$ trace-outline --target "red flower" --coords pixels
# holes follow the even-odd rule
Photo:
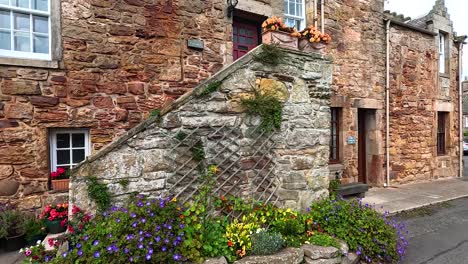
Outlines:
[[[60,176],[61,175],[57,172],[51,172],[50,175],[52,179],[54,179]]]
[[[78,207],[74,205],[73,204],[72,213],[73,214],[75,214],[81,211],[82,210]]]
[[[60,223],[61,228],[62,227],[66,225],[67,221],[67,219],[63,219]]]
[[[77,227],[81,230],[81,228],[82,230],[84,226],[81,224]]]
[[[228,241],[228,243],[227,243],[229,247],[232,247],[233,246],[233,242],[232,241]]]
[[[49,238],[48,241],[48,245],[51,247],[55,246],[54,245],[54,239],[53,238]]]
[[[70,224],[68,227],[68,231],[71,233],[74,233],[74,229]]]
[[[39,258],[39,256],[38,255],[34,255],[32,258],[35,260],[38,260]]]
[[[57,171],[56,172],[60,175],[64,173],[65,173],[65,169],[61,167],[57,168]]]
[[[226,199],[224,195],[222,197],[221,195],[221,199],[224,203],[226,200]]]

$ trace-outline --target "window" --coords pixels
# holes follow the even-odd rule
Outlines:
[[[468,118],[466,115],[465,118],[465,128],[468,128]]]
[[[438,112],[437,120],[438,118],[437,127],[437,154],[440,155],[445,155],[446,153],[446,128],[447,124],[446,120],[448,115],[446,112]]]
[[[448,59],[449,59],[447,55],[447,34],[440,32],[439,35],[439,72],[442,73],[446,73],[447,71],[448,66],[447,63]]]
[[[331,128],[330,149],[330,163],[339,163],[340,161],[339,154],[340,138],[339,133],[340,135],[340,108],[331,108]]]
[[[0,0],[0,56],[7,57],[46,60],[51,60],[51,37],[50,0]]]
[[[284,0],[284,8],[285,18],[284,20],[286,25],[290,27],[294,27],[299,30],[301,30],[305,28],[305,5],[304,0]]]
[[[90,153],[89,130],[53,130],[50,134],[51,167],[51,171],[56,171],[60,167],[66,169],[68,169],[76,165],[85,159]]]

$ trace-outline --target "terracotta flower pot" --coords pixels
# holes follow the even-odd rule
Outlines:
[[[60,224],[62,220],[53,220],[55,221],[46,220],[45,223],[47,227],[48,232],[51,234],[57,234],[65,232],[67,228],[67,224],[66,224],[63,226],[60,225]]]
[[[52,180],[52,186],[53,190],[60,191],[64,191],[69,189],[69,179],[64,179],[60,180]]]
[[[309,40],[305,39],[300,39],[299,42],[298,46],[300,51],[305,52],[311,52],[323,54],[325,50],[326,44],[325,44],[321,42],[312,42],[312,44]]]
[[[288,49],[298,50],[298,38],[296,37],[291,36],[291,34],[286,32],[269,30],[262,33],[262,43],[271,45],[274,44],[278,45],[280,47]]]

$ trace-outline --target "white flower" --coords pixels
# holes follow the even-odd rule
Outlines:
[[[40,240],[39,240],[35,243],[38,245],[40,245],[42,241]]]
[[[22,247],[19,251],[19,253],[23,253],[24,249]]]

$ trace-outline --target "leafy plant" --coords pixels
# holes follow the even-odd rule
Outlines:
[[[234,218],[233,222],[226,227],[226,235],[231,252],[239,256],[239,257],[243,257],[252,249],[252,245],[251,234],[261,227],[255,219],[251,217],[243,216],[241,222]]]
[[[160,116],[161,112],[161,110],[159,109],[153,109],[150,113],[149,118]]]
[[[188,136],[185,132],[181,131],[179,131],[175,136],[176,139],[180,141],[182,141]]]
[[[45,247],[42,243],[38,242],[37,244],[32,246],[21,249],[20,252],[24,255],[25,259],[24,258],[23,263],[32,263],[36,264],[48,262],[55,258],[56,256],[57,250],[51,250],[45,251]]]
[[[277,98],[272,95],[268,94],[264,94],[254,88],[254,97],[246,99],[242,99],[241,102],[242,106],[246,109],[247,114],[254,116],[258,116],[261,118],[260,129],[266,132],[270,132],[281,127],[283,105],[281,103]]]
[[[97,215],[85,227],[82,232],[76,233],[73,248],[69,251],[54,259],[54,263],[123,263],[130,262],[177,263],[187,261],[186,257],[182,255],[181,250],[185,237],[186,224],[183,217],[184,209],[175,199],[168,198],[164,199],[151,199],[142,195],[137,195],[129,200],[124,207],[114,207]]]
[[[360,200],[347,200],[331,198],[319,201],[313,204],[310,211],[311,218],[320,225],[326,233],[333,235],[342,240],[346,241],[350,249],[356,251],[363,261],[369,262],[374,261],[392,263],[398,262],[404,254],[406,249],[407,243],[403,236],[404,230],[404,226],[391,219],[387,218],[387,215],[382,215],[367,204],[362,204]]]
[[[201,140],[195,144],[195,145],[190,148],[191,153],[192,151],[192,156],[195,161],[199,162],[204,160],[205,158],[205,154],[203,144]]]
[[[221,81],[216,81],[207,85],[204,89],[198,96],[199,97],[204,97],[218,90],[222,83]]]
[[[125,189],[127,189],[129,185],[129,183],[130,183],[128,179],[121,179],[117,182]]]
[[[306,240],[309,242],[314,245],[327,247],[331,247],[340,248],[340,245],[337,240],[329,235],[321,233],[317,233],[317,234],[311,236]]]
[[[338,179],[333,179],[335,180],[331,180],[329,184],[329,189],[330,195],[331,195],[335,194],[338,189],[340,186],[341,185],[341,181]]]
[[[97,206],[100,211],[104,211],[110,207],[111,199],[107,185],[100,183],[96,177],[89,177],[88,180],[87,184],[88,194],[91,199],[95,202]]]
[[[251,235],[252,245],[252,255],[271,255],[280,251],[283,247],[285,243],[281,235],[282,234],[268,232],[265,230],[261,230]]]
[[[263,44],[261,50],[258,54],[254,54],[253,57],[254,60],[263,63],[272,65],[276,65],[280,64],[283,60],[285,56],[285,52],[279,48],[276,44],[271,45]]]
[[[25,217],[24,225],[25,237],[27,241],[30,241],[35,238],[41,236],[45,237],[46,233],[46,227],[44,221],[36,218],[34,215],[29,215]]]
[[[24,213],[21,212],[17,210],[7,210],[2,212],[1,211],[0,217],[2,218],[2,222],[5,226],[5,231],[2,231],[5,235],[7,238],[21,235],[25,233],[24,227],[25,217]]]

